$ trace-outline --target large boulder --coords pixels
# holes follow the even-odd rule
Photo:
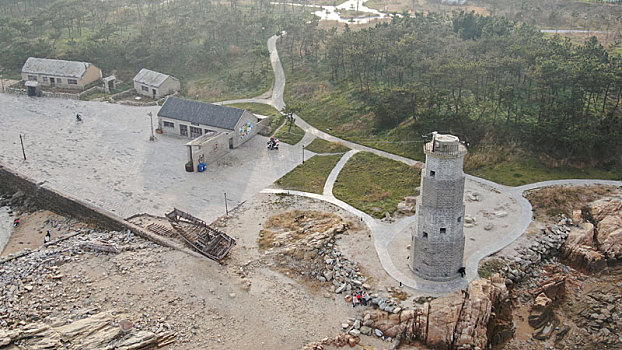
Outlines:
[[[490,279],[480,279],[472,283],[467,291],[460,291],[441,297],[412,309],[402,310],[397,313],[390,313],[380,310],[366,311],[366,317],[372,321],[370,327],[380,330],[384,335],[389,337],[422,342],[431,348],[438,349],[486,347],[488,341],[487,332],[494,306],[503,301],[507,300],[508,294],[504,279],[497,276]]]
[[[597,232],[596,239],[599,245],[599,250],[606,255],[608,259],[622,259],[622,200],[610,199],[603,199],[594,202],[590,205],[589,210],[590,215],[596,224]]]
[[[606,198],[591,203],[585,210],[582,216],[587,218],[593,222],[584,222],[570,230],[566,241],[562,247],[562,255],[567,260],[568,264],[578,269],[591,272],[599,271],[603,269],[607,266],[607,260],[617,260],[622,258],[622,200],[617,198]]]

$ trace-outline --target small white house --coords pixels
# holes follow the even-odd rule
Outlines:
[[[176,135],[194,139],[186,144],[188,148],[188,162],[196,169],[197,163],[210,162],[226,154],[229,149],[236,148],[251,139],[263,126],[255,115],[246,110],[187,100],[169,96],[158,113],[158,124],[163,134]]]
[[[30,57],[26,61],[22,68],[21,74],[24,81],[33,81],[38,82],[38,85],[42,87],[60,88],[74,90],[83,90],[100,80],[102,77],[102,73],[100,69],[88,62],[71,61]]]
[[[151,97],[155,99],[168,95],[180,90],[180,81],[175,77],[143,68],[134,78],[134,87],[138,94],[139,94]]]

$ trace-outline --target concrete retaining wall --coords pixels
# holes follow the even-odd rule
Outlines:
[[[129,230],[137,235],[161,245],[180,250],[197,257],[203,258],[203,256],[186,248],[178,243],[160,236],[154,234],[143,228],[126,221],[117,215],[57,191],[43,184],[38,184],[34,180],[20,174],[0,164],[0,192],[12,192],[20,190],[28,197],[32,199],[38,209],[45,209],[59,214],[77,219],[86,223],[95,225],[105,229],[118,231]]]

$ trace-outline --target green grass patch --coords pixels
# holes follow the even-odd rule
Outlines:
[[[306,149],[315,153],[344,153],[349,151],[350,149],[344,145],[340,143],[336,143],[325,140],[324,139],[316,138],[310,144],[305,147]]]
[[[341,157],[341,155],[332,155],[324,156],[317,155],[299,165],[283,177],[276,181],[277,185],[284,189],[294,190],[322,194],[325,183],[328,176]]]
[[[293,145],[297,144],[304,136],[305,134],[304,130],[294,124],[291,128],[286,124],[279,130],[275,136],[278,139],[283,142]]]
[[[393,213],[397,208],[397,204],[403,200],[405,196],[415,195],[415,187],[419,185],[420,179],[420,171],[400,162],[378,156],[368,152],[361,152],[353,156],[348,162],[340,173],[334,187],[334,196],[344,201],[368,214],[378,218],[383,217],[386,212]]]
[[[488,166],[472,170],[466,169],[469,174],[484,178],[498,183],[510,186],[519,186],[531,183],[550,180],[563,179],[595,179],[622,180],[622,169],[613,169],[609,170],[593,168],[551,167],[534,159],[523,158],[519,159],[502,161],[493,165]]]
[[[271,117],[282,117],[281,113],[273,107],[269,105],[260,103],[239,103],[235,104],[229,104],[225,106],[232,107],[247,110],[255,114],[263,115]]]
[[[204,72],[199,75],[191,71],[180,74],[182,81],[182,86],[185,86],[183,94],[186,97],[199,100],[206,102],[213,102],[252,97],[257,96],[269,90],[273,83],[274,78],[269,59],[264,59],[260,62],[255,62],[253,55],[247,52],[233,57],[222,69]]]
[[[478,271],[479,276],[483,278],[488,278],[492,277],[495,273],[499,272],[506,264],[502,259],[491,258],[480,264]]]

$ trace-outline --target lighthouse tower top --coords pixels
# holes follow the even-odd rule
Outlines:
[[[456,136],[447,134],[439,134],[435,132],[433,134],[432,141],[425,144],[424,147],[424,154],[442,158],[456,158],[465,155],[467,151],[466,147],[462,144]]]

